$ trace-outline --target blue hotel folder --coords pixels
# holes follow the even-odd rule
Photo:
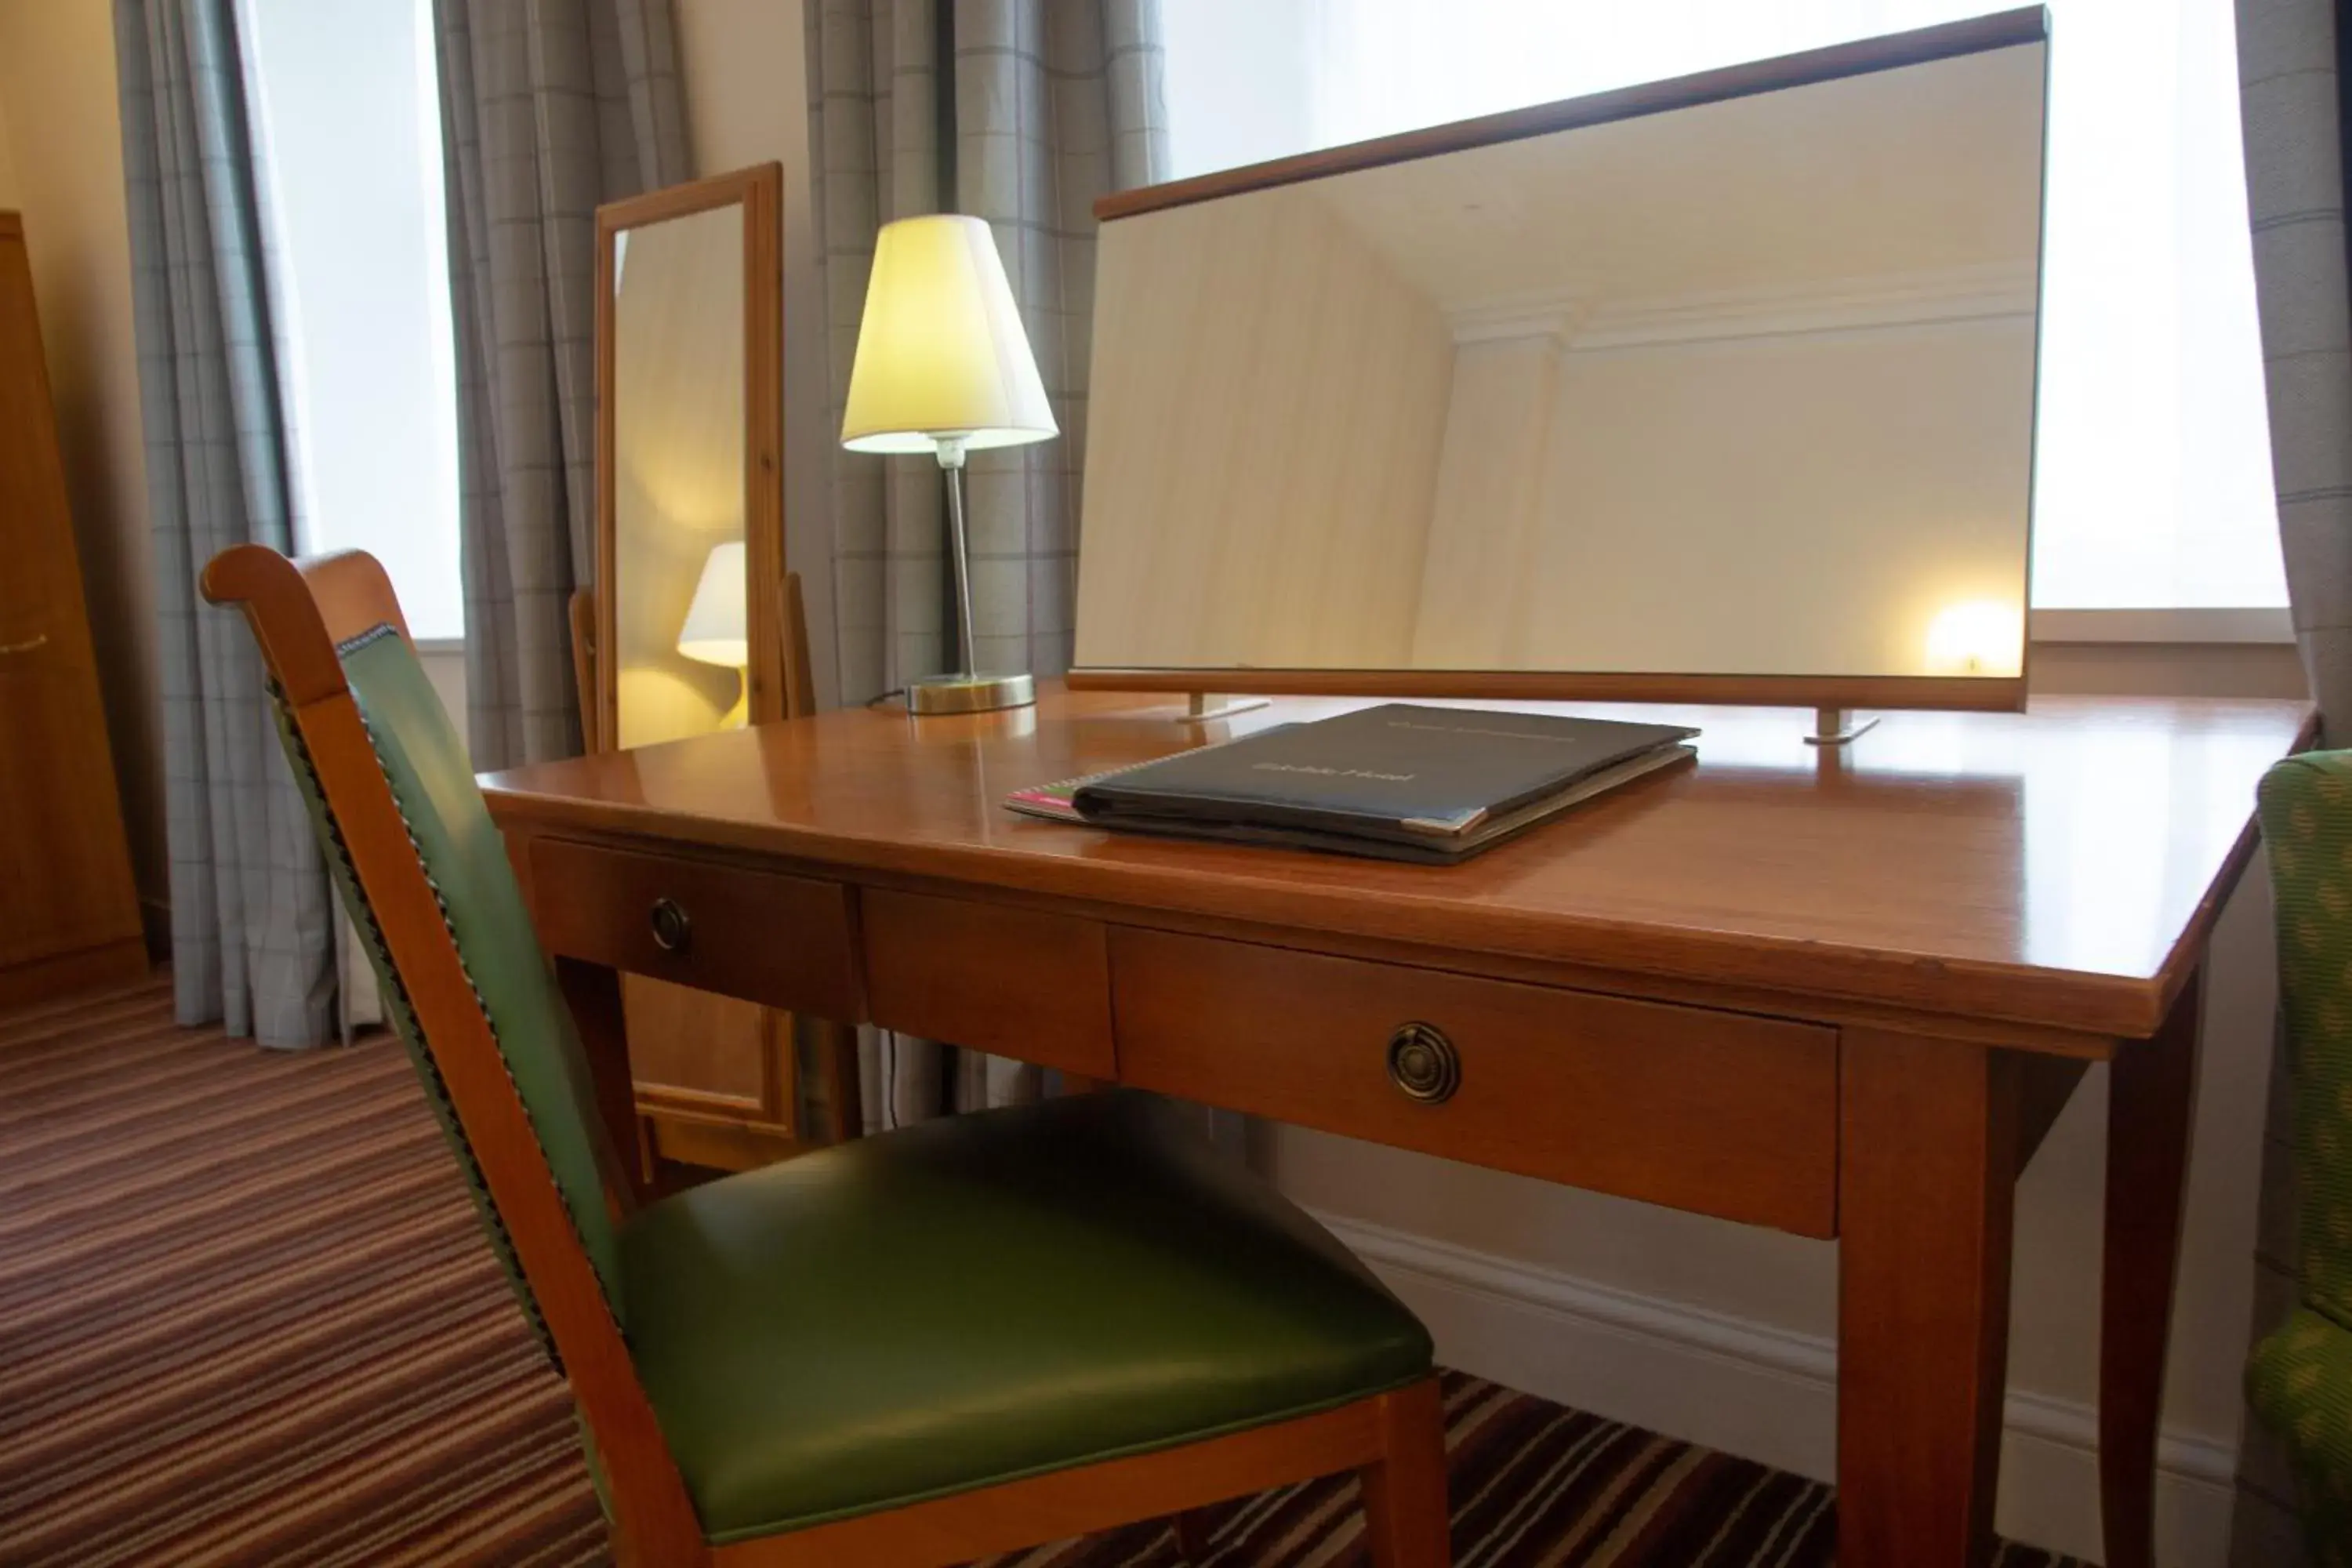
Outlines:
[[[1303,847],[1412,861],[1447,863],[1465,858],[1585,799],[1692,757],[1690,728],[1518,712],[1391,704],[1268,731],[1085,781],[1072,794],[1077,814],[1098,826],[1161,834]]]

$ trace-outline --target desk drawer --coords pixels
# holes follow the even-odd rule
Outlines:
[[[1114,928],[1110,948],[1121,1081],[1328,1131],[1690,1210],[1823,1237],[1834,1235],[1837,1080],[1835,1032],[1824,1027],[1129,928]],[[1409,1023],[1433,1031],[1406,1043],[1397,1069],[1431,1099],[1414,1099],[1391,1076],[1391,1038]]]
[[[530,851],[534,912],[541,941],[554,952],[699,989],[846,1022],[863,1018],[847,889],[840,884],[739,867],[607,847],[557,838],[538,838]]]
[[[868,889],[860,900],[871,1020],[879,1026],[1106,1079],[1115,1073],[1108,963],[1104,925],[1098,921],[1021,908]]]

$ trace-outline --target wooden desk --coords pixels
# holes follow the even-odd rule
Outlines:
[[[1958,1566],[1987,1555],[2004,1381],[2012,1185],[2090,1059],[2112,1061],[2102,1383],[2102,1471],[2110,1564],[2148,1563],[2155,1444],[2195,1068],[2200,968],[2212,921],[2252,852],[2252,795],[2262,771],[2313,731],[2304,703],[2044,700],[2028,716],[1895,714],[1844,753],[1802,745],[1807,713],[1644,709],[1704,727],[1701,765],[1643,781],[1460,868],[1438,868],[1108,835],[1013,816],[998,804],[1009,790],[1182,749],[1192,735],[1146,698],[1049,690],[1035,710],[914,721],[895,711],[852,711],[492,775],[484,782],[607,1083],[626,1084],[612,970],[639,972],[842,1021],[872,1023],[1238,1110],[1559,1182],[1841,1241],[1840,1503],[1842,1563]],[[1454,1050],[1459,1088],[1440,1104],[1411,1099],[1391,1081],[1390,1038],[1405,1023],[1433,1025]],[[1242,731],[1356,704],[1295,700],[1232,722]]]

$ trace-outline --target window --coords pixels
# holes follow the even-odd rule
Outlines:
[[[2036,606],[2094,609],[2284,606],[2243,183],[2231,0],[2053,0],[2052,91],[2033,584]],[[1173,172],[1179,177],[1450,121],[1985,13],[1986,0],[1187,0],[1163,8]]]
[[[268,247],[282,392],[292,441],[298,547],[306,551],[364,548],[383,561],[419,639],[463,636],[457,505],[456,397],[437,91],[429,0],[327,6],[311,0],[240,0],[238,14],[269,226]]]

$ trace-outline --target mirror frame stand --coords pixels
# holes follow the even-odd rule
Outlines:
[[[1818,747],[1844,746],[1879,724],[1881,717],[1858,718],[1851,710],[1836,707],[1822,707],[1815,710],[1815,731],[1803,737],[1807,744]]]
[[[1176,721],[1191,724],[1213,722],[1270,706],[1270,700],[1265,698],[1225,698],[1220,695],[1202,691],[1193,691],[1187,694],[1186,710]]]

